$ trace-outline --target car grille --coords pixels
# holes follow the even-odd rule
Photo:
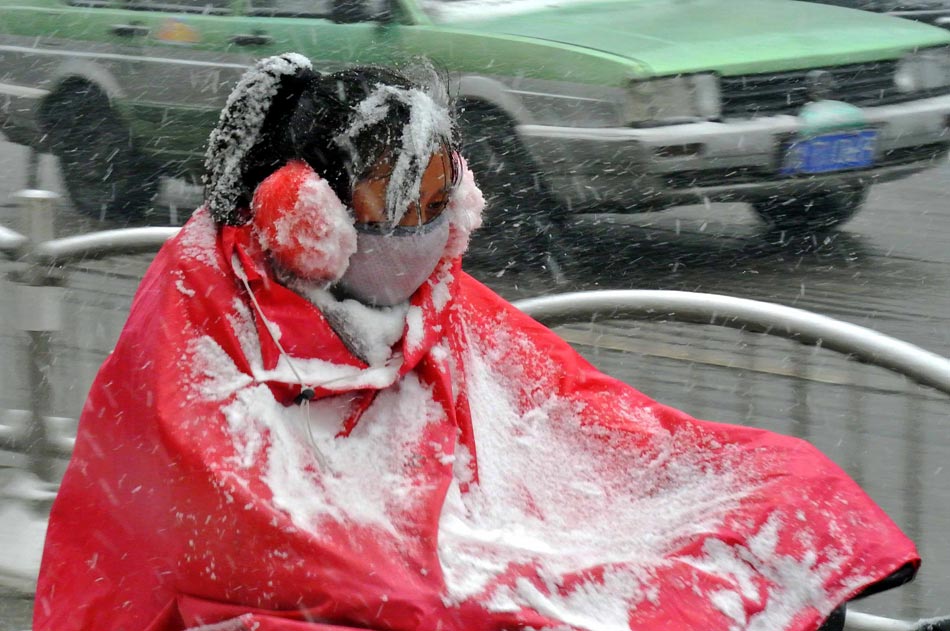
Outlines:
[[[748,118],[781,114],[796,114],[810,99],[807,77],[813,69],[785,72],[746,75],[722,78],[723,118]],[[927,93],[900,93],[894,85],[893,78],[898,61],[893,60],[820,68],[831,73],[836,87],[826,98],[843,101],[859,106],[873,106],[897,103],[950,93],[950,87]]]
[[[788,176],[778,174],[776,170],[758,167],[732,167],[732,168],[685,171],[666,175],[664,179],[666,186],[672,189],[686,189],[698,187],[776,182],[789,179]],[[893,149],[886,151],[878,157],[872,169],[907,165],[926,162],[936,163],[947,156],[949,146],[944,143],[931,143],[923,145]],[[813,176],[798,176],[808,178]]]

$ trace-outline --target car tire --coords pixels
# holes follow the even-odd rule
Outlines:
[[[804,195],[793,198],[772,198],[752,203],[753,210],[771,227],[779,230],[798,231],[819,231],[832,229],[848,221],[860,210],[867,198],[868,186]]]
[[[541,171],[517,137],[513,124],[505,114],[494,108],[480,104],[468,104],[460,107],[461,149],[486,200],[482,228],[472,235],[472,256],[492,267],[537,266],[558,267],[560,235],[565,213],[561,205],[546,188]]]
[[[160,179],[157,165],[143,156],[134,145],[129,130],[114,111],[107,97],[96,86],[80,83],[64,85],[46,101],[41,112],[41,120],[45,134],[44,147],[58,158],[65,186],[75,209],[81,214],[101,220],[137,223],[147,220],[151,205],[157,193]]]

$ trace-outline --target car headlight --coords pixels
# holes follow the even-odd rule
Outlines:
[[[950,48],[937,48],[924,50],[907,56],[899,62],[894,77],[895,86],[901,93],[925,92],[950,86]]]
[[[721,116],[721,95],[718,75],[706,73],[633,81],[630,85],[624,115],[626,122],[633,125],[661,125],[715,119]]]

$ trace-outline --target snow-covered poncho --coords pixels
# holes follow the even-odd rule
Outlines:
[[[248,227],[219,227],[201,210],[156,257],[134,300],[127,325],[91,389],[79,426],[75,452],[53,509],[35,605],[35,631],[168,631],[195,628],[265,631],[579,629],[811,631],[844,600],[918,558],[913,546],[882,511],[834,464],[803,441],[756,429],[697,421],[597,371],[558,337],[461,271],[456,251],[446,256],[404,310],[400,341],[367,363],[352,352],[314,302],[280,284]],[[299,398],[303,385],[316,392],[309,404]]]

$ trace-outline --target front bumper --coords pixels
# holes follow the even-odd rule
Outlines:
[[[950,145],[950,95],[905,103],[864,109],[867,125],[879,131],[874,167],[866,169],[793,177],[779,175],[783,149],[804,127],[798,117],[787,115],[721,122],[704,122],[653,128],[581,128],[523,125],[516,128],[523,142],[540,167],[552,191],[570,207],[579,211],[604,204],[634,212],[707,201],[752,201],[855,186],[901,178],[931,167],[946,157]]]

